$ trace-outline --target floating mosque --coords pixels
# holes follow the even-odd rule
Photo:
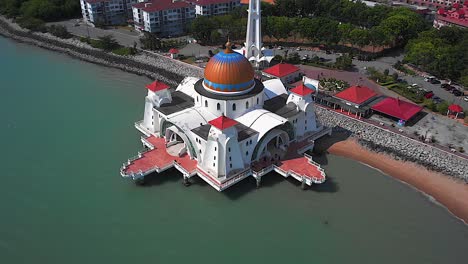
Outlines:
[[[145,148],[134,157],[127,160],[122,166],[120,172],[123,177],[142,183],[148,174],[160,173],[173,167],[182,174],[184,184],[189,185],[191,177],[199,177],[218,191],[222,191],[248,177],[254,177],[259,188],[262,177],[273,171],[285,177],[291,177],[301,182],[303,188],[315,184],[320,184],[326,181],[326,173],[306,152],[313,149],[315,140],[331,132],[331,128],[326,128],[317,122],[312,94],[318,92],[318,85],[314,86],[301,84],[288,91],[279,78],[264,81],[254,78],[254,68],[251,62],[257,62],[263,57],[262,53],[258,53],[261,42],[245,47],[255,47],[246,54],[233,51],[228,41],[225,50],[218,53],[209,60],[204,70],[204,78],[186,77],[174,91],[166,84],[156,81],[146,86],[148,92],[145,101],[143,120],[136,122],[135,126],[142,134],[141,141]]]

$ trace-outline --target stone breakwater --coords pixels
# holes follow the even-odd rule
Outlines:
[[[379,152],[387,154],[398,160],[414,162],[434,171],[441,172],[445,174],[462,180],[468,184],[468,161],[455,155],[406,137],[343,115],[332,111],[322,107],[316,107],[317,119],[324,125],[332,128],[337,131],[344,130],[351,133],[358,141],[361,145],[375,152]]]
[[[91,47],[91,46],[76,39],[62,39],[54,36],[48,33],[36,33],[30,32],[21,28],[17,25],[0,16],[0,35],[13,39],[17,41],[60,52],[85,61],[97,64],[115,68],[140,75],[144,75],[152,79],[158,79],[174,87],[178,85],[183,79],[186,76],[202,77],[204,73],[202,69],[161,55],[147,52],[132,56],[122,56],[110,53]]]

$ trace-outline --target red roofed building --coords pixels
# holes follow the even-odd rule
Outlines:
[[[240,6],[240,0],[187,0],[195,6],[195,12],[196,16],[205,16],[222,15],[226,15],[234,9]]]
[[[131,8],[133,4],[137,3],[137,0],[80,0],[80,4],[82,12],[83,20],[87,23],[94,24],[92,25],[98,24],[113,25],[126,23],[128,19],[132,18]]]
[[[306,96],[310,94],[315,93],[315,90],[312,89],[308,87],[302,83],[289,91],[300,96]]]
[[[150,1],[137,3],[132,6],[133,18],[136,30],[145,31],[153,33],[157,33],[166,37],[184,34],[186,26],[191,20],[195,18],[195,6],[187,1],[159,0],[152,0]]]
[[[349,105],[354,106],[357,108],[377,96],[377,95],[374,91],[367,87],[358,85],[356,86],[352,86],[334,95],[335,98],[342,101],[346,104]]]
[[[464,28],[468,28],[468,0],[462,5],[456,4],[452,5],[452,9],[447,10],[442,8],[440,8],[437,12],[433,25],[435,28],[439,28],[443,26],[456,26]]]
[[[160,91],[163,90],[170,88],[168,85],[162,82],[156,80],[150,84],[146,85],[146,88],[154,92]]]
[[[438,0],[396,0],[396,1],[413,5],[430,8],[434,9],[437,8],[441,8],[448,7],[451,5],[455,6],[456,4],[457,6],[460,1],[461,0],[442,0],[444,1]],[[465,4],[466,2],[466,0],[465,0]]]
[[[221,116],[208,122],[211,125],[219,129],[220,130],[224,130],[237,124],[238,122],[223,115]]]
[[[285,63],[280,63],[264,70],[263,71],[263,75],[270,78],[275,78],[279,79],[285,84],[293,83],[293,82],[297,81],[298,78],[300,78],[300,71],[299,67],[296,66],[291,64]]]
[[[400,100],[397,98],[388,97],[371,107],[372,110],[397,119],[407,121],[413,117],[424,108],[415,104]]]

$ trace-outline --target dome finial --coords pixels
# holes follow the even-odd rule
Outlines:
[[[231,46],[231,43],[229,38],[228,36],[228,40],[226,44],[224,45],[226,46],[225,53],[233,53]]]

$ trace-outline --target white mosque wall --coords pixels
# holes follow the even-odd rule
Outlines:
[[[252,110],[263,105],[263,95],[264,94],[260,93],[256,95],[248,98],[237,100],[222,100],[205,97],[201,95],[197,94],[195,97],[195,104],[197,107],[201,107],[205,109],[214,115],[219,116],[224,115],[232,119],[239,117]]]

